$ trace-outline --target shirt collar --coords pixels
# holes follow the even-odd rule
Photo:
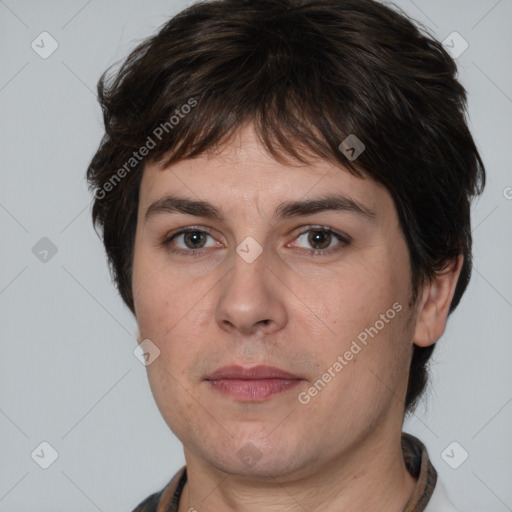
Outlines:
[[[401,446],[405,464],[408,471],[417,481],[413,492],[402,512],[423,512],[432,496],[437,480],[437,473],[429,458],[427,450],[423,443],[417,438],[408,433],[402,432],[401,441]],[[133,512],[177,512],[182,491],[187,479],[186,466],[183,466],[173,477],[166,487],[161,491],[150,496],[139,505]]]

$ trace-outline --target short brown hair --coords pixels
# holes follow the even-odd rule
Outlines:
[[[252,122],[263,145],[279,161],[285,154],[307,164],[309,155],[318,156],[383,184],[392,195],[410,254],[413,300],[419,289],[453,258],[462,253],[465,260],[449,312],[456,308],[469,281],[472,267],[470,217],[470,200],[484,189],[485,169],[466,122],[466,91],[456,78],[457,66],[441,44],[404,14],[372,0],[213,0],[198,2],[171,19],[158,32],[135,49],[112,78],[105,71],[97,86],[104,117],[105,135],[87,170],[87,178],[95,196],[92,213],[94,225],[101,229],[112,275],[124,302],[134,312],[131,275],[140,183],[145,161],[159,161],[166,165],[212,150],[247,123]],[[414,347],[405,406],[411,413],[425,387],[428,375],[426,366],[434,347]],[[338,146],[351,133],[364,143],[365,151],[353,162]]]

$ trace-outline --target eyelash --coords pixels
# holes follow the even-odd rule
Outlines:
[[[340,250],[350,244],[351,240],[347,235],[343,235],[329,228],[322,226],[308,226],[299,233],[298,233],[294,240],[306,233],[313,231],[321,232],[325,234],[330,234],[337,238],[340,243],[333,248],[327,249],[314,249],[310,250],[306,249],[298,249],[302,252],[315,256],[321,256],[334,253]],[[201,228],[197,228],[192,226],[181,230],[166,237],[161,243],[161,245],[171,252],[176,254],[183,255],[202,256],[207,249],[174,249],[170,248],[171,242],[178,236],[193,232],[205,233],[213,238],[213,236],[207,229]]]
[[[338,239],[339,243],[335,246],[328,249],[304,249],[298,248],[300,252],[303,252],[309,255],[318,256],[322,256],[329,255],[335,253],[339,251],[348,245],[351,241],[348,235],[344,235],[333,230],[327,227],[316,225],[318,226],[307,226],[297,234],[296,239],[305,234],[311,231],[320,232],[324,234],[329,234],[333,236]]]

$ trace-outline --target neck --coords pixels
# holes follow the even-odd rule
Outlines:
[[[400,442],[400,433],[391,435],[373,433],[370,437],[366,437],[348,452],[316,467],[298,477],[294,475],[276,478],[269,475],[258,479],[227,473],[219,470],[194,454],[185,451],[188,478],[180,501],[179,512],[187,512],[195,509],[199,512],[279,512],[283,511],[300,512],[307,510],[311,512],[356,512],[364,509],[402,512],[414,489],[416,481],[405,468]]]

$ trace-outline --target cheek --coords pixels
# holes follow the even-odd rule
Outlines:
[[[310,282],[310,286],[305,286],[303,293],[306,297],[305,302],[315,314],[318,324],[324,326],[324,334],[335,341],[338,346],[341,339],[346,342],[354,338],[362,331],[373,324],[379,319],[379,315],[386,312],[396,300],[400,300],[400,290],[388,272],[378,272],[363,265],[355,265],[350,268],[344,268],[342,273],[318,277]],[[325,327],[329,328],[328,332]]]
[[[181,382],[184,387],[188,387],[186,371],[201,357],[201,340],[207,330],[211,328],[211,310],[210,297],[206,294],[206,285],[199,282],[194,287],[183,275],[179,275],[160,265],[148,264],[139,259],[138,265],[134,265],[133,281],[134,285],[134,298],[137,321],[142,338],[148,338],[160,349],[159,359],[147,368],[151,386],[156,394],[160,395],[164,392],[158,389],[173,387]],[[194,290],[189,294],[187,290]],[[173,378],[178,381],[173,383]]]
[[[161,259],[156,257],[153,251],[136,242],[133,269],[132,282],[136,316],[142,335],[147,337],[154,336],[161,336],[163,332],[172,328],[185,313],[186,304],[184,302],[184,283],[180,282],[180,276],[173,275]]]
[[[328,332],[324,327],[322,343],[309,346],[316,354],[315,358],[320,364],[318,369],[319,377],[330,368],[337,375],[328,386],[331,390],[324,398],[333,406],[345,401],[342,406],[356,409],[370,406],[377,396],[389,394],[386,385],[394,388],[401,383],[408,368],[411,347],[408,320],[410,313],[408,309],[409,282],[389,259],[381,258],[378,265],[368,265],[360,262],[342,275],[333,275],[327,280],[323,279],[327,287],[324,294],[318,286],[309,300],[314,305],[318,317],[330,328]],[[333,367],[340,355],[347,362],[342,362],[343,369],[337,371]]]

